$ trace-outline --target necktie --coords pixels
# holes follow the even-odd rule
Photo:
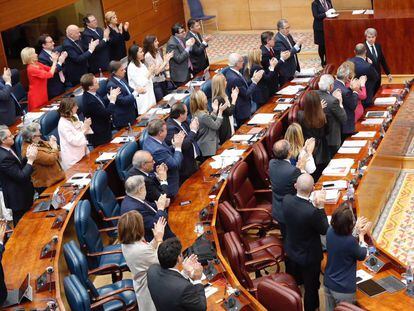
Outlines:
[[[269,51],[272,58],[276,56],[275,55],[273,48],[272,49],[271,47]]]
[[[20,159],[15,152],[11,149],[9,151],[21,164],[21,160]]]
[[[144,204],[144,205],[150,209],[155,213],[157,213],[157,210],[154,209],[153,206],[150,205],[147,201],[143,200],[139,200],[140,202]]]
[[[188,57],[188,66],[192,71],[193,69],[193,68],[189,55]],[[183,48],[184,50],[185,48],[185,46],[183,42],[181,42],[183,41],[177,38],[178,41]]]
[[[104,103],[103,102],[100,98],[100,97],[95,94],[90,93],[92,94],[90,95],[93,95],[101,104],[104,108],[106,108]]]
[[[63,83],[65,83],[65,78],[64,74],[62,70],[58,71],[59,80]],[[51,55],[49,55],[50,61],[52,61],[52,59]]]
[[[126,90],[130,96],[132,94],[130,90],[129,91],[129,87],[121,80],[123,79],[120,79],[119,82]]]
[[[79,48],[82,53],[84,52],[81,46],[75,41],[73,41],[75,45]]]
[[[325,10],[325,12],[329,10],[329,6],[326,1],[327,0],[321,0],[321,4],[322,4]]]
[[[194,158],[197,158],[200,154],[201,156],[201,153],[199,149],[199,145],[198,147],[197,143],[192,143],[193,149]],[[188,136],[188,132],[183,125],[184,124],[179,124],[180,127],[186,135],[187,136]]]
[[[373,45],[371,45],[371,54],[374,56],[375,60],[376,60],[378,56],[377,55],[377,54]]]

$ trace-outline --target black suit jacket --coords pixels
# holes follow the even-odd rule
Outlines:
[[[180,184],[181,184],[196,171],[197,171],[198,167],[194,154],[194,149],[193,144],[195,144],[198,149],[197,140],[197,134],[190,130],[188,123],[183,121],[182,126],[186,130],[187,134],[184,139],[182,146],[183,162],[181,162],[185,165],[181,165],[179,173],[180,173]],[[172,145],[173,136],[183,130],[181,128],[171,117],[167,121],[167,135],[165,141],[168,145]]]
[[[88,135],[88,140],[93,146],[97,146],[109,142],[112,138],[112,125],[111,114],[109,105],[111,105],[107,96],[101,98],[97,93],[96,95],[101,99],[102,103],[95,96],[88,92],[84,92],[82,96],[82,108],[84,115],[86,118],[90,117],[92,121],[91,127],[94,133],[95,134]]]
[[[56,96],[60,95],[65,92],[65,87],[64,83],[62,83],[59,76],[59,72],[63,70],[63,67],[57,63],[55,72],[53,77],[52,78],[47,80],[47,88],[48,96],[49,100]],[[46,51],[42,49],[39,54],[38,59],[39,62],[50,67],[54,64],[53,63],[50,56]]]
[[[314,0],[311,5],[312,13],[314,19],[313,23],[314,39],[315,44],[324,44],[323,20],[326,18],[326,13],[325,15],[326,10],[321,3],[320,0]],[[333,8],[331,1],[332,0],[326,0],[329,9]]]
[[[252,99],[259,107],[266,103],[273,94],[270,92],[274,91],[274,87],[278,82],[276,68],[276,66],[274,71],[266,70],[262,78],[258,83],[256,88],[252,95]],[[266,69],[256,64],[253,64],[249,74],[246,67],[244,75],[248,83],[253,83],[251,79],[253,76],[255,71],[263,70]]]
[[[122,34],[117,32],[110,27],[109,26],[110,31],[109,42],[109,56],[110,60],[120,60],[126,56],[127,55],[126,51],[125,42],[130,40],[130,36],[129,32],[124,30]]]
[[[300,67],[298,58],[296,54],[300,52],[300,48],[298,52],[294,47],[296,43],[291,35],[288,35],[287,37],[292,47],[292,49],[288,42],[285,38],[281,33],[277,33],[275,37],[275,46],[276,56],[279,60],[281,52],[289,50],[291,54],[290,58],[283,63],[280,68],[280,75],[287,79],[294,77],[295,71],[300,71]]]
[[[4,251],[4,247],[3,244],[0,244],[0,306],[3,304],[7,297],[7,289],[4,280],[4,273],[1,261],[2,261],[2,255]]]
[[[338,89],[341,90],[343,100],[343,104],[347,117],[346,123],[342,125],[342,134],[350,134],[354,133],[355,129],[355,110],[357,106],[358,102],[358,94],[347,87],[339,80],[335,80],[334,85],[334,90]]]
[[[282,206],[286,228],[286,239],[284,244],[286,253],[292,261],[302,266],[319,262],[322,260],[323,256],[320,235],[325,235],[329,226],[327,218],[324,209],[318,209],[314,207],[312,203],[307,200],[300,198],[295,195],[288,195],[283,199]]]
[[[0,78],[0,124],[3,124],[9,126],[14,124],[16,120],[16,106],[15,102],[11,96],[12,90],[12,86],[8,85],[5,85],[4,81]]]
[[[288,194],[296,194],[296,190],[294,186],[298,177],[301,175],[301,171],[297,167],[292,165],[288,160],[284,160],[272,159],[269,163],[269,170],[270,178],[272,189],[272,216],[279,222],[284,223],[284,219],[283,214],[281,207],[284,196]]]
[[[145,199],[150,202],[154,202],[163,194],[167,194],[168,190],[168,184],[165,184],[161,185],[157,178],[145,175],[144,173],[132,166],[128,172],[128,177],[135,176],[135,175],[142,176],[144,177],[146,189],[146,197]]]
[[[375,44],[375,48],[377,52],[377,59],[373,56],[370,48],[367,44],[367,42],[363,43],[365,44],[367,51],[367,57],[371,59],[374,67],[379,75],[381,75],[381,66],[387,76],[388,75],[390,74],[390,70],[380,44],[376,43]]]
[[[65,76],[69,83],[73,86],[77,85],[80,81],[80,77],[84,74],[88,72],[88,60],[92,54],[88,50],[82,48],[82,44],[80,40],[76,41],[77,45],[71,40],[69,38],[65,38],[63,44],[63,50],[67,52],[68,56],[65,62]]]
[[[31,175],[33,171],[33,166],[26,164],[26,160],[18,161],[15,156],[4,148],[0,147],[0,184],[3,190],[5,206],[13,211],[27,211],[32,206],[33,202],[34,189],[31,180]]]
[[[355,77],[358,78],[361,76],[365,75],[367,76],[366,89],[367,97],[362,102],[365,108],[371,106],[373,103],[373,98],[375,94],[375,89],[380,77],[378,73],[375,69],[373,65],[369,64],[366,60],[359,57],[354,57],[350,59],[355,65]]]
[[[271,59],[276,56],[276,52],[272,47],[273,54],[263,45],[261,45],[260,50],[261,48],[262,56],[262,60],[261,64],[266,73],[269,73],[270,59]],[[274,80],[269,82],[268,86],[269,90],[271,96],[275,94],[279,87],[279,72],[280,68],[283,63],[283,62],[279,57],[279,61],[275,68],[275,71]]]
[[[99,73],[99,68],[102,71],[106,71],[108,67],[110,59],[109,58],[109,42],[103,41],[103,32],[102,28],[98,27],[96,28],[96,32],[87,27],[86,27],[82,34],[82,38],[81,38],[84,50],[87,50],[90,42],[93,40],[99,40],[99,44],[96,47],[92,55],[89,59],[89,72],[94,73],[94,74]]]
[[[182,276],[179,272],[168,269],[164,269],[158,264],[154,264],[149,269],[147,273],[148,287],[155,306],[158,311],[185,311],[202,311],[207,309],[207,303],[205,295],[204,286],[200,284],[193,285],[190,281]]]
[[[195,38],[195,42],[194,44],[190,50],[190,58],[193,68],[192,72],[194,75],[202,71],[208,67],[209,65],[209,60],[206,51],[207,46],[209,46],[202,43],[203,39],[201,35],[188,31],[185,41],[191,38]]]

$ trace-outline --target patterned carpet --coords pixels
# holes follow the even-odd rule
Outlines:
[[[391,254],[404,264],[407,264],[408,252],[414,249],[414,171],[403,171],[398,178],[390,197],[383,211],[373,232],[373,236],[381,247]]]

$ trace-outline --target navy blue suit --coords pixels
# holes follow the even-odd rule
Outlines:
[[[92,54],[87,49],[83,49],[81,41],[77,40],[76,44],[71,40],[69,38],[65,38],[63,44],[63,50],[67,52],[68,56],[65,62],[65,76],[68,82],[70,82],[72,86],[78,85],[80,81],[80,77],[84,74],[88,72],[88,60]]]
[[[365,100],[362,101],[364,107],[367,108],[373,104],[373,98],[375,94],[377,84],[380,78],[380,77],[374,66],[365,60],[360,57],[354,57],[348,60],[352,61],[355,65],[355,77],[358,78],[361,76],[365,75],[367,76],[366,89],[367,96]]]
[[[8,85],[7,86],[1,78],[0,79],[0,124],[3,124],[9,126],[14,124],[16,120],[16,105],[11,95],[12,91],[12,86]]]
[[[295,71],[300,71],[300,67],[298,58],[296,54],[302,50],[297,51],[294,46],[296,44],[291,35],[287,36],[289,43],[286,39],[282,34],[278,32],[275,36],[275,44],[276,58],[280,59],[281,52],[286,51],[291,51],[291,56],[281,65],[280,70],[280,76],[279,78],[280,86],[283,86],[286,82],[290,81],[294,77]],[[290,41],[290,46],[289,44]]]
[[[57,63],[55,72],[53,77],[52,78],[47,80],[47,86],[48,98],[49,100],[65,92],[65,85],[61,81],[59,76],[59,72],[63,70],[63,67]],[[50,68],[53,64],[51,57],[46,51],[42,49],[39,54],[38,57],[38,61],[43,64],[49,66]]]
[[[2,255],[4,251],[4,247],[3,244],[0,244],[0,306],[3,304],[7,297],[7,289],[4,280],[4,273],[1,261],[2,261]]]
[[[100,97],[97,93],[96,96],[88,92],[84,92],[82,96],[83,108],[83,113],[86,118],[90,117],[92,121],[91,127],[94,133],[95,134],[88,135],[88,141],[94,146],[102,145],[108,142],[112,139],[112,119],[110,110],[110,106],[109,99],[106,97],[108,96]]]
[[[120,211],[121,215],[133,210],[136,210],[142,215],[144,224],[145,236],[146,241],[150,242],[154,238],[152,230],[155,224],[161,216],[168,220],[168,214],[166,210],[158,210],[156,204],[145,201],[144,203],[136,199],[126,195],[124,199],[121,204],[121,209]],[[164,235],[164,239],[176,236],[171,230],[168,224],[166,225]]]
[[[338,89],[341,90],[343,101],[343,105],[347,116],[347,120],[342,126],[342,134],[351,134],[355,132],[355,110],[357,106],[358,102],[358,94],[347,87],[339,80],[335,80],[334,85],[334,90]]]
[[[149,135],[144,141],[142,149],[147,151],[151,153],[156,164],[157,165],[164,163],[168,166],[168,174],[167,178],[168,184],[168,196],[171,197],[175,196],[178,192],[179,188],[179,182],[180,178],[179,171],[182,164],[183,158],[182,152],[175,151],[173,146],[168,146],[164,141],[162,144]]]
[[[123,78],[123,84],[118,81],[113,75],[108,79],[107,88],[107,92],[109,93],[111,88],[120,88],[122,93],[118,95],[115,105],[111,105],[110,107],[113,117],[113,123],[116,128],[120,128],[128,126],[128,123],[133,124],[138,116],[137,112],[135,96],[133,94],[133,90]]]
[[[138,169],[134,167],[131,167],[128,171],[128,178],[132,176],[143,176],[145,180],[146,194],[146,198],[145,196],[146,201],[153,202],[157,201],[159,197],[163,194],[167,194],[168,190],[168,184],[165,183],[161,184],[153,172],[147,175]]]
[[[234,116],[236,121],[239,128],[246,120],[250,118],[251,112],[251,96],[255,91],[257,87],[256,83],[251,83],[250,86],[244,77],[240,73],[240,75],[233,70],[231,69],[226,71],[225,75],[227,82],[226,92],[230,99],[231,93],[233,88],[238,87],[239,91],[239,94],[236,102]]]
[[[96,27],[96,32],[87,27],[86,27],[82,34],[82,38],[81,38],[84,50],[87,50],[90,42],[93,40],[99,40],[99,44],[96,47],[92,55],[89,59],[89,72],[94,73],[94,74],[99,73],[99,69],[106,71],[108,67],[110,59],[109,56],[109,41],[103,41],[103,32],[102,28]]]

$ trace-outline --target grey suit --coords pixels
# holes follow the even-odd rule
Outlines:
[[[341,132],[342,126],[346,123],[347,119],[347,115],[345,109],[339,106],[339,100],[327,92],[319,90],[315,92],[317,92],[321,99],[324,99],[328,105],[324,109],[325,114],[327,118],[329,129],[327,137],[327,142],[329,147],[334,147],[337,149],[341,146]]]
[[[203,157],[215,155],[218,147],[219,141],[219,136],[218,131],[222,123],[223,117],[217,117],[213,112],[211,115],[207,112],[199,111],[194,114],[199,119],[199,129],[197,138],[197,142],[200,149]]]
[[[171,79],[173,82],[177,82],[181,84],[186,81],[189,80],[190,76],[189,57],[189,53],[185,49],[179,42],[179,39],[174,36],[171,36],[167,44],[167,48],[166,49],[167,53],[173,50],[174,55],[169,62]]]

